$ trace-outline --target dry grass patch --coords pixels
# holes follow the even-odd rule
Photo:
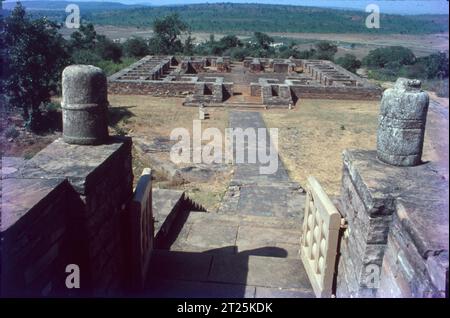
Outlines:
[[[140,95],[109,95],[110,109],[110,126],[116,133],[144,139],[150,143],[157,137],[169,138],[172,130],[179,127],[187,129],[192,134],[193,120],[198,119],[198,108],[182,106],[183,99],[177,98],[162,98]],[[192,199],[201,204],[210,211],[216,210],[229,182],[230,174],[207,183],[193,182],[185,184],[170,183],[161,173],[156,172],[154,186],[157,187],[184,190]],[[223,108],[207,108],[211,118],[202,122],[202,130],[214,126],[223,132],[228,125],[228,111]],[[135,176],[139,176],[143,166],[149,166],[141,156],[134,150],[133,155],[133,164]],[[170,160],[169,153],[162,152],[148,155],[157,156],[159,160]]]
[[[379,101],[312,100],[300,100],[297,105],[295,110],[288,111],[284,110],[271,110],[263,113],[264,119],[268,127],[279,128],[279,148],[280,156],[292,179],[304,186],[309,175],[314,175],[320,182],[326,191],[332,195],[339,195],[342,165],[342,159],[341,155],[344,149],[352,148],[365,149],[376,149],[376,138],[377,118],[379,107]]]

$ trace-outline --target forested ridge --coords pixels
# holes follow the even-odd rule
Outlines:
[[[386,34],[392,33],[417,34],[448,32],[448,15],[431,15],[411,16],[389,15],[381,14],[381,29],[369,29],[364,25],[368,13],[360,11],[348,11],[320,8],[280,5],[246,4],[233,4],[229,3],[147,7],[120,6],[120,8],[99,3],[99,7],[93,2],[88,4],[79,2],[83,21],[99,25],[129,26],[147,28],[151,27],[155,18],[162,17],[177,12],[181,18],[188,23],[192,31],[221,32],[299,32],[322,33],[363,33]],[[35,17],[45,16],[61,22],[67,17],[65,11],[52,8],[52,10],[41,10],[35,9],[28,12]]]

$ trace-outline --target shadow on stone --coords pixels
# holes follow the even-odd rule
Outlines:
[[[270,246],[230,255],[228,251],[236,246],[228,246],[210,250],[203,252],[185,252],[161,250],[156,250],[151,263],[149,277],[146,290],[142,296],[156,298],[254,298],[260,285],[275,289],[285,285],[289,288],[300,290],[299,286],[282,281],[276,273],[278,265],[277,258],[261,257],[259,256],[272,255],[276,249],[276,254],[286,256],[287,252],[283,249]],[[282,286],[274,286],[281,282]]]

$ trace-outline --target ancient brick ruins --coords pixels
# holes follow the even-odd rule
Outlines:
[[[211,105],[236,106],[246,106],[287,107],[302,98],[344,99],[375,100],[379,99],[381,95],[381,90],[358,76],[329,61],[319,60],[279,59],[257,58],[248,57],[242,62],[235,62],[226,57],[176,57],[172,56],[158,57],[148,56],[108,78],[109,92],[115,94],[146,94],[156,96],[186,96],[185,106],[197,106],[201,103],[207,103]]]

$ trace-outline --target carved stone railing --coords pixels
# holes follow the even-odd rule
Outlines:
[[[314,177],[309,177],[308,179],[302,240],[301,241],[301,258],[316,296],[321,298],[326,297],[331,297],[332,293],[332,287],[337,250],[339,232],[341,221],[341,216],[328,196]]]
[[[129,262],[130,289],[137,291],[142,289],[145,283],[152,251],[153,249],[153,241],[154,231],[152,207],[152,194],[151,169],[145,168],[136,186],[133,198],[128,206],[127,213],[127,221],[129,232]]]

